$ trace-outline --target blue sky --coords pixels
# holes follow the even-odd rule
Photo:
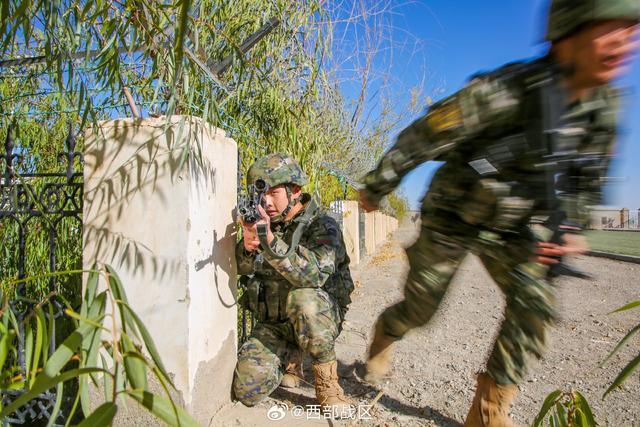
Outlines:
[[[421,74],[418,70],[426,64],[429,77],[428,89],[440,89],[434,99],[439,99],[460,89],[470,75],[482,70],[491,70],[511,61],[539,56],[547,50],[542,40],[544,33],[544,15],[546,0],[509,1],[499,0],[457,0],[420,0],[401,7],[394,19],[394,26],[399,38],[403,37],[403,31],[407,31],[423,41],[423,48],[417,57],[410,59],[400,56],[394,60],[394,74],[407,85],[417,85]],[[640,208],[640,169],[637,165],[640,157],[640,103],[637,96],[630,96],[627,100],[621,123],[622,134],[619,140],[619,156],[610,175],[622,178],[622,182],[607,190],[605,204],[623,206],[635,209]],[[406,177],[401,187],[413,208],[417,208],[433,173],[438,165],[429,161]],[[640,64],[635,60],[632,71],[621,83],[631,87],[634,93],[638,93],[640,80]]]

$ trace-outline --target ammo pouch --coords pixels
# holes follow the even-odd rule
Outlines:
[[[255,319],[262,322],[280,322],[285,321],[288,317],[286,311],[288,289],[279,281],[273,281],[261,279],[254,276],[246,279],[245,289],[240,301],[242,307],[252,312]]]
[[[473,145],[477,147],[468,154],[468,164],[476,173],[476,180],[465,196],[460,215],[467,223],[474,225],[481,224],[488,228],[500,231],[510,231],[522,224],[531,214],[535,199],[545,195],[545,188],[539,189],[531,179],[532,171],[528,170],[528,163],[533,163],[528,156],[535,152],[535,148],[524,133],[520,133],[500,138],[496,141],[482,141]]]
[[[460,217],[468,223],[474,225],[479,224],[497,231],[512,231],[520,225],[530,216],[534,203],[533,199],[517,195],[518,183],[510,182],[503,182],[490,178],[485,178],[477,181],[471,189],[460,212]]]

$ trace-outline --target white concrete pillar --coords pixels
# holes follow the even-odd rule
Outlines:
[[[236,204],[237,144],[220,130],[194,117],[175,116],[140,120],[123,119],[101,122],[97,132],[88,131],[85,142],[84,205],[84,268],[90,268],[95,262],[112,265],[121,278],[131,305],[145,323],[154,339],[162,359],[179,392],[178,400],[202,425],[208,425],[214,413],[229,400],[237,346],[236,275],[234,248],[236,239],[233,212]],[[136,411],[136,405],[131,405],[129,414],[124,413],[118,424],[143,425],[143,411]]]
[[[367,255],[372,255],[375,251],[377,245],[376,244],[375,220],[376,212],[370,212],[365,214],[365,247]]]
[[[343,235],[347,252],[351,262],[351,265],[357,265],[360,261],[360,252],[359,241],[360,237],[359,232],[359,209],[357,201],[342,201],[343,221]]]
[[[386,236],[384,228],[384,214],[379,211],[375,211],[375,232],[376,246],[383,244],[386,240]]]
[[[387,240],[389,239],[390,231],[389,223],[390,217],[387,215],[385,215],[384,220],[385,238]]]

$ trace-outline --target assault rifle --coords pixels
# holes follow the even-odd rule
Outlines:
[[[247,194],[241,195],[238,205],[238,212],[244,222],[250,224],[257,222],[261,217],[261,216],[258,210],[258,206],[263,206],[263,199],[264,195],[268,190],[268,184],[262,179],[257,179],[254,183],[248,186]]]

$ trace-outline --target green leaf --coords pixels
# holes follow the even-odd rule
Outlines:
[[[86,324],[82,324],[72,333],[64,341],[55,351],[51,356],[45,365],[42,372],[38,376],[33,386],[34,387],[38,386],[38,382],[45,382],[58,374],[80,347],[85,336],[95,329],[93,326]]]
[[[33,355],[33,348],[34,344],[33,331],[30,324],[24,324],[25,329],[24,333],[25,333],[24,355],[25,365],[25,373],[27,381],[30,382],[29,380],[31,373],[31,362]],[[35,370],[34,373],[35,376]]]
[[[70,310],[66,310],[65,314],[69,317],[79,321],[81,325],[82,324],[86,324],[96,329],[96,331],[111,331],[107,327],[103,326],[102,322],[106,316],[106,314],[104,314],[95,320],[90,318],[84,317]],[[89,339],[91,335],[83,340],[83,343]]]
[[[603,398],[607,396],[613,390],[621,385],[627,378],[630,375],[637,369],[640,362],[640,354],[639,354],[627,365],[626,365],[616,378],[610,387],[604,392]]]
[[[4,323],[0,323],[0,372],[4,371],[4,364],[8,354],[9,350],[9,332],[7,328]]]
[[[106,402],[100,406],[92,413],[79,424],[75,427],[96,427],[109,426],[112,422],[117,412],[117,405],[112,402]]]
[[[47,340],[49,343],[53,339],[55,332],[55,321],[52,321],[47,323]],[[54,319],[54,315],[53,306],[52,304],[48,304],[47,306],[49,313],[49,319]],[[48,349],[44,352],[43,364],[47,365],[46,364],[50,356]]]
[[[37,372],[38,367],[40,360],[40,355],[44,347],[46,353],[48,349],[48,343],[44,343],[44,336],[43,332],[45,328],[45,321],[43,313],[41,308],[36,309],[36,332],[35,349],[33,354],[33,358],[31,371],[34,373]],[[30,388],[35,380],[35,374],[30,377],[29,382],[29,386]]]
[[[623,347],[626,342],[630,339],[639,331],[640,331],[640,324],[639,324],[633,328],[620,340],[616,346],[609,354],[606,359],[602,362],[601,366],[602,366],[613,356]]]
[[[538,414],[535,418],[533,423],[534,427],[543,426],[544,424],[544,419],[554,405],[561,394],[561,390],[555,390],[548,395],[545,399],[541,408]]]
[[[48,332],[48,319],[45,314],[45,311],[42,309],[36,311],[36,316],[40,318],[40,323],[42,326],[43,332],[45,335],[44,340],[44,345],[46,348],[49,344],[51,335]],[[52,314],[53,306],[52,304],[47,304],[47,309],[50,310],[48,314]],[[42,354],[46,354],[48,351],[45,349]],[[49,317],[52,319],[54,317]]]
[[[126,393],[157,417],[169,424],[173,426],[192,427],[198,427],[199,425],[183,408],[174,406],[169,400],[146,391],[136,390],[127,390]]]
[[[616,313],[632,309],[636,307],[640,306],[640,300],[636,301],[635,301],[628,304],[609,313],[610,314]]]
[[[556,402],[556,410],[558,425],[561,427],[567,427],[567,413],[565,408],[561,402]]]
[[[97,290],[99,278],[99,273],[97,270],[97,266],[94,265],[93,269],[90,272],[87,279],[86,286],[84,294],[83,303],[81,307],[81,315],[86,318],[88,309],[92,304],[95,298]]]
[[[133,319],[142,337],[143,342],[153,361],[160,371],[173,387],[173,385],[163,364],[156,346],[150,333],[140,318],[127,303],[121,302],[120,304],[124,311],[128,312]]]
[[[147,377],[146,366],[144,362],[136,357],[126,354],[129,353],[138,353],[137,349],[131,340],[126,334],[122,333],[121,336],[121,345],[125,352],[123,355],[125,370],[127,375],[127,379],[134,389],[138,389],[147,390],[148,386],[147,381]],[[144,359],[144,357],[140,354],[140,358]]]
[[[111,376],[104,376],[102,380],[104,396],[105,400],[109,398],[113,393],[113,380]],[[107,361],[103,354],[100,354],[101,359],[102,367],[106,367],[107,365]]]
[[[44,378],[40,375],[32,388],[31,388],[25,393],[21,395],[15,400],[5,407],[3,409],[0,415],[5,416],[12,414],[16,410],[45,391],[55,386],[59,383],[64,382],[68,380],[88,373],[101,372],[109,374],[109,372],[100,368],[81,368],[77,369],[73,369],[51,378]]]
[[[587,426],[593,427],[597,425],[595,418],[588,402],[584,396],[578,391],[574,391],[574,398],[576,405],[581,411],[584,415],[586,419]]]
[[[120,363],[116,363],[115,366],[115,378],[114,383],[115,389],[117,393],[124,391],[126,388],[126,378],[125,371],[123,367]]]
[[[55,422],[58,417],[62,402],[63,396],[64,387],[62,382],[57,384],[56,389],[56,400],[52,411],[49,417],[49,420],[46,427],[53,427],[55,424]]]
[[[106,268],[109,274],[109,285],[112,293],[116,300],[128,304],[125,290],[119,277],[115,271],[111,266],[107,265]],[[134,323],[130,315],[125,311],[119,309],[122,330],[126,333],[132,333],[135,338],[139,338],[136,332]],[[129,326],[133,326],[133,330],[129,332]]]
[[[97,366],[97,359],[100,347],[102,330],[97,328],[90,332],[83,340],[81,348],[82,354],[81,363],[81,367],[90,367]],[[85,414],[90,412],[89,403],[90,405],[90,399],[88,389],[88,378],[84,377],[79,380],[79,391],[81,399],[81,404],[83,411]],[[106,294],[102,291],[94,300],[94,304],[98,313],[103,313],[106,301]],[[101,320],[104,316],[100,316]],[[106,366],[104,363],[102,367]],[[103,379],[106,381],[106,377]]]

